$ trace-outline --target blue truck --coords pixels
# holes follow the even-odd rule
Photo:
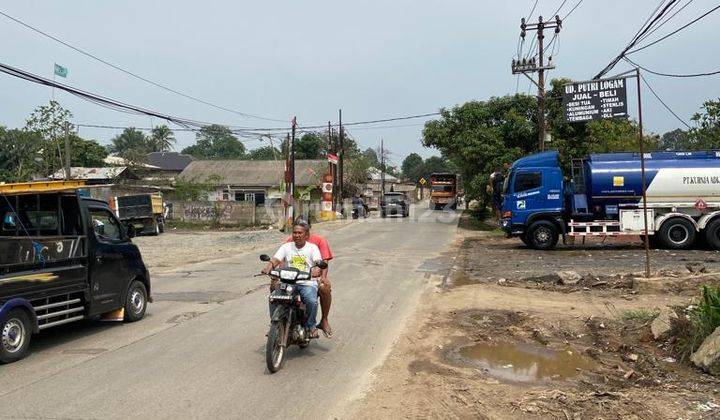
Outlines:
[[[570,175],[563,172],[557,151],[549,151],[522,158],[514,162],[505,181],[500,225],[509,237],[518,237],[531,248],[546,250],[555,248],[560,238],[598,236],[645,235],[644,224],[640,153],[618,153],[592,154],[586,158],[573,161]],[[652,245],[672,249],[687,249],[703,238],[712,249],[720,250],[720,151],[695,151],[691,152],[645,152],[645,166],[648,230],[648,239]]]

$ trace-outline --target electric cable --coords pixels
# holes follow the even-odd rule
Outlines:
[[[673,74],[665,73],[654,71],[640,65],[627,57],[623,57],[627,62],[649,73],[659,76],[678,78],[689,78],[709,76],[716,75],[720,74],[720,69],[712,72],[699,73],[689,74]]]
[[[689,129],[693,128],[681,118],[664,102],[650,85],[645,78],[641,75],[640,77],[651,92],[655,97],[663,106],[668,111],[679,121],[683,124]]]
[[[720,4],[697,18],[664,36],[655,41],[638,48],[631,51],[627,52],[627,54],[633,54],[643,50],[662,41],[675,34],[681,31],[702,19],[712,13],[719,9],[720,9]]]
[[[265,117],[247,113],[228,108],[182,92],[134,73],[95,55],[72,45],[67,42],[62,40],[57,37],[32,26],[0,10],[1,15],[37,33],[63,45],[79,53],[139,80],[150,84],[164,90],[181,96],[186,98],[215,108],[242,116],[254,118],[268,121],[283,122],[286,120]]]
[[[655,24],[659,20],[665,15],[670,7],[679,0],[672,0],[662,8],[666,0],[663,0],[638,31],[626,47],[602,70],[592,79],[599,79],[616,66],[622,59],[625,54],[637,44],[639,38],[646,34]],[[656,11],[660,9],[662,9],[659,14]]]

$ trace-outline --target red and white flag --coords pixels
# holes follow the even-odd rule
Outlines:
[[[327,158],[329,162],[335,165],[337,165],[339,161],[339,159],[337,155],[330,153],[328,153]]]

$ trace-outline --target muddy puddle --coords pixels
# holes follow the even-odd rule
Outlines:
[[[595,364],[572,349],[555,350],[532,345],[504,342],[494,342],[492,343],[480,343],[459,348],[458,355],[465,361],[478,365],[491,376],[503,380],[515,382],[536,382],[571,379],[578,376],[584,371],[593,369]]]

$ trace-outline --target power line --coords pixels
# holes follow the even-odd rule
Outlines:
[[[237,132],[254,132],[287,131],[288,127],[263,128],[241,127],[193,120],[169,115],[137,106],[121,102],[54,81],[8,65],[0,63],[0,72],[34,83],[53,87],[65,91],[82,99],[116,111],[137,115],[145,115],[159,118],[186,128],[200,128],[210,125],[221,125],[233,129]],[[440,111],[429,113],[347,123],[342,126],[356,126],[429,117],[441,115]],[[297,126],[297,129],[305,130],[310,129],[323,129],[328,126],[324,125]]]
[[[715,71],[711,72],[702,73],[686,74],[675,74],[663,73],[651,70],[633,61],[627,57],[623,57],[627,62],[649,73],[660,76],[678,78],[689,78],[709,76],[716,75],[720,74],[720,70]]]
[[[670,7],[679,0],[671,0],[664,8],[662,7],[666,0],[662,0],[650,16],[628,44],[607,66],[596,75],[593,79],[598,79],[606,74],[619,63],[627,52],[637,44],[639,39],[647,33],[655,24],[659,20],[665,15]],[[659,14],[656,12],[662,8]]]
[[[84,50],[74,46],[50,34],[32,26],[18,19],[0,11],[0,15],[5,17],[37,33],[63,45],[79,53],[139,80],[143,81],[150,84],[167,91],[197,102],[225,111],[246,117],[250,117],[268,121],[281,122],[285,122],[285,120],[264,117],[239,111],[218,105],[208,101],[179,91],[134,73],[97,56]]]
[[[663,21],[654,28],[639,39],[639,42],[643,41],[649,37],[654,33],[661,28],[671,20],[678,14],[693,2],[693,0],[689,0],[686,4],[669,16]],[[679,2],[675,4],[679,6]]]
[[[563,0],[562,2],[556,11],[550,16],[557,16],[562,8],[563,8],[567,1],[568,0]]]
[[[651,43],[638,48],[628,52],[630,54],[636,53],[658,43],[677,33],[686,28],[697,22],[720,8],[720,4],[702,15],[683,26]]]
[[[583,1],[584,0],[579,0],[576,4],[568,13],[563,19],[564,20],[566,20],[580,5]]]
[[[538,4],[538,1],[540,0],[535,0],[534,4],[531,10],[526,19],[527,20],[529,20],[532,16]]]
[[[681,118],[664,102],[650,85],[645,78],[641,75],[640,77],[651,92],[656,98],[665,108],[668,111],[679,121],[683,124],[689,129],[693,128]]]

